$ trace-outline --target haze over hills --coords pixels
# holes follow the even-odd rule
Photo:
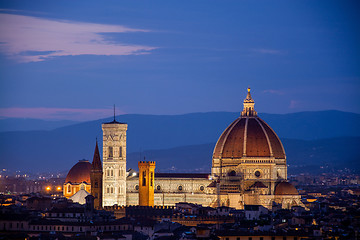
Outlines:
[[[331,170],[338,168],[350,168],[360,170],[360,160],[356,152],[360,143],[360,137],[340,137],[335,138],[316,140],[305,140],[281,139],[287,154],[287,162],[290,172],[296,173],[304,169],[313,173],[319,173],[322,167]],[[210,172],[213,149],[216,143],[205,144],[177,147],[163,150],[149,150],[138,153],[132,153],[128,155],[128,167],[137,169],[137,162],[143,157],[156,161],[157,171],[164,172],[174,171],[181,172],[187,172],[191,170],[193,172]],[[188,169],[190,165],[193,169]]]
[[[128,166],[137,169],[137,162],[145,155],[147,159],[157,161],[157,169],[178,169],[187,171],[210,168],[212,151],[216,141],[226,127],[239,116],[239,113],[219,112],[211,112],[209,113],[196,113],[181,115],[143,115],[133,114],[117,116],[117,120],[128,123],[127,142]],[[348,159],[354,159],[356,147],[351,147],[357,142],[360,135],[360,114],[335,111],[322,111],[320,112],[305,112],[289,114],[259,114],[275,131],[283,141],[289,162],[301,161],[312,164],[323,164],[322,159],[333,162],[340,161],[346,163],[344,156]],[[24,131],[0,132],[0,156],[2,168],[36,171],[44,170],[57,171],[70,169],[77,161],[84,158],[92,160],[96,137],[101,147],[102,136],[101,123],[111,121],[112,118],[98,120],[80,123],[55,129],[50,131]],[[319,149],[325,149],[313,154],[312,148]],[[338,139],[335,145],[330,138]]]
[[[53,121],[36,119],[22,118],[7,118],[5,119],[0,119],[0,132],[9,131],[29,131],[48,130],[52,130],[61,127],[72,125],[77,123],[79,122],[67,120],[55,120]]]

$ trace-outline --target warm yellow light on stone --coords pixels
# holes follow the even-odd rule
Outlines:
[[[155,174],[155,162],[153,161],[141,161],[138,163],[139,171],[139,205],[142,206],[154,206],[154,192],[155,178],[154,180]]]

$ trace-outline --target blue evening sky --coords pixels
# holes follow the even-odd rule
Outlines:
[[[358,1],[231,1],[217,0],[167,1],[0,1],[0,118],[12,117],[54,119],[86,120],[102,118],[112,114],[112,106],[116,103],[117,113],[170,114],[216,111],[241,111],[247,87],[251,87],[257,112],[282,113],[333,109],[360,113],[360,5]]]

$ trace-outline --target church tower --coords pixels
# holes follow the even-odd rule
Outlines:
[[[103,174],[102,165],[99,152],[98,145],[97,141],[96,140],[96,145],[94,153],[93,161],[91,167],[90,177],[91,185],[91,194],[94,198],[94,206],[97,210],[98,209],[102,207],[102,198],[103,198],[102,194],[103,178]]]
[[[126,205],[126,139],[127,123],[121,123],[116,121],[114,115],[114,121],[102,124],[103,136],[103,172],[104,170],[103,179],[103,206],[112,206],[116,204],[120,206]]]
[[[155,162],[153,161],[141,161],[138,163],[139,171],[139,205],[142,206],[154,206],[154,178]]]

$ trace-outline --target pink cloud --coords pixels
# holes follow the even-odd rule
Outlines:
[[[300,107],[300,103],[302,103],[300,101],[292,100],[290,102],[289,108],[291,109],[295,109]]]
[[[133,55],[148,54],[152,50],[156,49],[156,47],[126,44],[110,41],[102,33],[111,33],[148,32],[150,30],[130,28],[119,25],[112,25],[67,21],[46,19],[42,18],[3,13],[0,13],[0,51],[4,53],[8,56],[22,62],[36,62],[45,60],[53,57],[64,56],[87,55]]]
[[[284,92],[279,90],[269,89],[265,90],[264,89],[263,93],[267,93],[279,95],[284,95]]]
[[[0,118],[30,118],[34,119],[63,120],[67,120],[82,121],[98,119],[107,117],[111,117],[113,113],[113,109],[109,108],[101,109],[92,109],[58,108],[18,108],[15,107],[11,108],[0,108]],[[116,108],[116,114],[123,114],[125,113]]]

